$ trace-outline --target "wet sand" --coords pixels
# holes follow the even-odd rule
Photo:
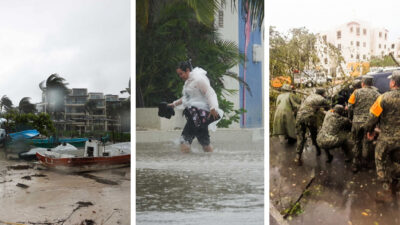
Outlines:
[[[45,169],[41,166],[32,162],[10,160],[6,160],[2,151],[0,157],[0,223],[41,224],[119,224],[123,225],[130,224],[130,167],[79,174],[72,174],[59,172]],[[27,165],[30,167],[19,169],[16,166],[23,167]]]
[[[333,225],[387,225],[400,224],[400,212],[399,207],[389,204],[383,204],[376,201],[375,194],[381,187],[379,183],[376,179],[376,173],[374,169],[364,169],[356,174],[352,173],[350,168],[351,164],[344,162],[344,155],[341,149],[336,149],[330,152],[334,155],[333,163],[329,164],[325,163],[326,157],[323,151],[320,157],[316,157],[316,152],[314,147],[308,147],[303,154],[303,166],[299,167],[294,164],[293,160],[295,156],[295,145],[280,144],[277,138],[270,138],[270,200],[273,205],[280,212],[289,207],[290,203],[296,201],[310,180],[313,169],[315,174],[315,179],[309,189],[309,191],[300,202],[303,212],[296,216],[289,218],[288,223],[293,224],[320,225],[318,224]]]

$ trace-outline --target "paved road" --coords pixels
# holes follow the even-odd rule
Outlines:
[[[297,216],[293,216],[288,224],[300,224],[311,225],[315,224],[334,225],[385,225],[400,224],[400,211],[398,207],[376,203],[375,198],[375,193],[378,189],[375,172],[374,170],[364,170],[354,175],[350,169],[350,165],[344,162],[344,153],[339,149],[332,151],[335,160],[330,164],[325,163],[326,158],[323,151],[321,157],[316,157],[314,147],[308,147],[303,154],[303,158],[304,162],[302,167],[296,166],[293,161],[295,154],[295,146],[290,146],[279,143],[278,138],[270,138],[270,198],[273,205],[280,211],[288,207],[290,203],[296,201],[309,181],[313,170],[316,177],[310,188],[308,195],[301,200],[301,205],[304,212]]]

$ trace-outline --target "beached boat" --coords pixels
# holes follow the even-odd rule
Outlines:
[[[80,147],[84,147],[85,146],[85,142],[88,141],[88,138],[61,138],[57,140],[55,138],[51,137],[50,138],[44,139],[36,139],[34,138],[29,140],[29,142],[33,145],[37,147],[47,148],[51,148],[60,143],[68,143],[78,148]]]
[[[29,160],[33,160],[37,159],[36,154],[38,152],[39,152],[43,153],[48,151],[60,153],[66,154],[64,153],[71,153],[78,154],[78,148],[68,143],[63,143],[53,148],[43,148],[39,147],[33,148],[26,152],[22,152],[18,154],[20,159]]]
[[[76,156],[71,154],[66,154],[58,152],[49,151],[43,152],[37,152],[36,155],[40,163],[46,167],[70,172],[80,172],[112,168],[120,167],[130,165],[130,142],[125,143],[124,145],[118,144],[114,145],[106,146],[101,142],[96,140],[88,140],[85,144],[85,148],[83,157]]]

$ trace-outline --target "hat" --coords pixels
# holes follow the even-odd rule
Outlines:
[[[395,71],[394,72],[393,70],[392,75],[388,76],[388,79],[394,80],[396,83],[396,84],[400,84],[400,71],[398,70]]]
[[[292,89],[292,87],[288,84],[283,84],[281,88],[281,90],[291,91]]]
[[[316,94],[323,95],[325,94],[325,89],[321,88],[317,88],[315,92]]]

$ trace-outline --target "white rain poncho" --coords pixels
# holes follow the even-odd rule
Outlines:
[[[183,97],[173,102],[175,104],[182,99],[182,106],[185,108],[189,108],[194,107],[208,111],[215,109],[218,113],[221,119],[223,115],[223,111],[218,107],[218,101],[217,96],[213,88],[211,87],[210,82],[206,75],[208,73],[201,68],[197,67],[190,72],[188,79],[185,82],[182,92]],[[208,125],[210,130],[215,131],[216,129],[216,125],[220,120],[220,119]]]

